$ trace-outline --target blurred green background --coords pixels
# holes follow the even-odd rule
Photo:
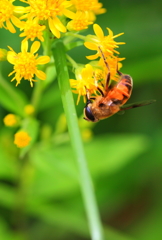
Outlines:
[[[106,14],[98,16],[97,22],[107,34],[106,27],[108,27],[116,34],[122,32],[126,33],[115,40],[127,42],[119,48],[121,57],[126,57],[121,71],[131,75],[134,80],[134,89],[129,103],[153,99],[157,100],[155,104],[126,111],[124,115],[116,115],[99,123],[90,125],[80,120],[81,129],[83,133],[89,128],[93,128],[93,139],[84,142],[89,167],[93,180],[95,192],[107,240],[129,240],[133,239],[146,240],[162,240],[162,234],[162,125],[161,121],[162,117],[161,105],[162,97],[162,75],[161,71],[162,61],[162,2],[150,0],[136,1],[124,0],[106,1],[102,3],[107,10]],[[9,129],[3,125],[3,117],[12,110],[8,106],[7,110],[1,96],[0,115],[1,113],[0,130],[0,239],[5,240],[48,240],[86,240],[90,239],[86,217],[78,182],[78,175],[68,137],[67,130],[62,117],[63,109],[58,89],[57,80],[47,87],[39,105],[38,121],[32,124],[39,129],[38,143],[33,147],[28,155],[29,162],[25,163],[18,159],[18,151],[13,144],[13,135],[17,129]],[[4,49],[8,45],[19,51],[20,40],[17,33],[13,36],[5,30],[1,29],[0,47]],[[72,50],[69,54],[79,63],[88,63],[85,56],[90,54],[89,50],[82,46]],[[15,81],[10,84],[16,91],[26,96],[27,101],[30,101],[33,89],[29,86],[29,82],[25,81],[15,88]],[[12,66],[7,63],[3,63],[3,74],[7,79],[7,74],[12,71]],[[78,116],[81,116],[84,105],[82,100],[77,108]],[[88,33],[93,32],[91,27]]]

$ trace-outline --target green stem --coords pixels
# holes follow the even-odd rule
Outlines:
[[[88,219],[91,236],[93,240],[103,240],[103,235],[99,213],[94,193],[93,185],[91,179],[89,172],[85,155],[82,141],[79,129],[77,116],[73,98],[72,93],[70,87],[69,78],[66,60],[66,55],[64,46],[62,42],[59,40],[54,43],[53,49],[53,53],[56,65],[56,69],[58,77],[59,85],[61,93],[63,105],[67,121],[69,133],[73,149],[78,166],[79,172],[80,185],[85,206]]]
[[[68,60],[75,69],[78,68],[78,65],[67,53],[66,56]]]
[[[37,113],[37,110],[41,96],[42,96],[42,93],[44,89],[44,84],[42,80],[38,80],[37,84],[35,86],[33,91],[32,98],[31,102],[34,107],[35,107]],[[43,49],[43,55],[46,55],[51,56],[51,52],[50,54],[51,48],[51,40],[49,36],[49,30],[47,30],[46,33],[45,37],[45,41],[42,45]],[[42,71],[46,71],[48,64],[44,65],[43,65],[41,69]]]
[[[74,36],[72,37],[78,38],[84,40],[85,40],[86,37],[82,35],[75,33],[71,32],[67,32],[66,34],[65,32],[65,36]]]

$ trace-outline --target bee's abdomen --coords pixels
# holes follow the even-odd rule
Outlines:
[[[111,99],[113,103],[117,105],[121,105],[125,104],[130,97],[132,92],[133,84],[132,78],[128,75],[122,75],[120,80],[119,81],[110,91],[108,95],[110,99]]]

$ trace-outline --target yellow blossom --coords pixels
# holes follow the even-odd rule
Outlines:
[[[120,47],[117,45],[126,44],[123,42],[117,42],[113,39],[115,38],[123,34],[124,33],[121,33],[117,35],[113,35],[113,32],[108,28],[107,27],[108,33],[107,37],[106,35],[105,37],[104,34],[101,28],[98,24],[94,24],[93,27],[94,31],[96,35],[88,35],[87,38],[87,42],[84,43],[84,44],[88,49],[92,50],[96,50],[98,52],[94,55],[88,56],[87,58],[91,60],[93,60],[99,57],[101,57],[101,53],[99,49],[100,48],[105,56],[105,57],[110,56],[112,56],[114,53],[119,54],[119,52],[114,49]]]
[[[0,61],[6,61],[7,59],[7,50],[5,49],[1,49],[0,47]]]
[[[89,20],[94,22],[95,20],[95,15],[102,14],[106,12],[106,9],[101,7],[103,6],[103,4],[98,2],[98,0],[71,0],[71,1],[75,7],[77,11],[80,11],[87,12],[89,16]]]
[[[29,4],[29,6],[25,8],[25,13],[23,17],[21,18],[25,19],[23,18],[32,19],[30,20],[36,19],[37,22],[42,21],[48,20],[48,24],[51,31],[57,38],[60,38],[60,32],[66,32],[66,28],[63,24],[60,19],[60,17],[65,16],[71,19],[73,19],[75,15],[74,13],[67,9],[73,4],[69,1],[63,0],[37,0],[21,0],[24,2],[28,4]]]
[[[14,144],[18,146],[16,147],[22,148],[28,146],[31,140],[31,138],[26,131],[20,130],[22,131],[17,132],[14,136]]]
[[[25,113],[28,115],[32,115],[35,111],[35,109],[33,105],[29,104],[25,106],[24,109]]]
[[[37,81],[33,79],[35,74],[39,79],[44,80],[46,79],[46,75],[43,71],[39,70],[38,71],[37,65],[43,65],[49,62],[50,60],[51,59],[47,56],[44,56],[38,57],[38,54],[35,54],[38,50],[40,47],[40,42],[37,41],[33,42],[33,43],[30,49],[30,52],[28,52],[28,41],[24,41],[26,42],[22,42],[21,47],[21,51],[20,53],[16,53],[11,47],[9,47],[10,51],[8,52],[7,59],[10,63],[14,65],[14,71],[9,74],[9,76],[15,73],[15,75],[12,79],[11,81],[17,80],[16,86],[20,83],[23,78],[26,80],[30,81],[31,86],[33,86],[33,81]]]
[[[69,31],[74,31],[72,30],[79,31],[85,29],[86,29],[89,27],[87,26],[94,23],[91,21],[89,21],[89,15],[85,12],[79,11],[77,12],[76,13],[75,18],[72,20],[68,22],[67,27]]]
[[[109,70],[107,67],[103,59],[104,58],[100,58],[99,63],[98,61],[98,66],[100,66],[102,70],[103,74],[103,81],[100,82],[106,81],[105,80],[107,75],[110,70],[110,76],[111,80],[118,81],[119,77],[118,73],[117,75],[117,71],[118,69],[119,71],[122,66],[123,65],[119,62],[121,61],[125,59],[126,58],[120,58],[113,56],[114,57],[109,56],[106,58],[106,62],[108,63]],[[95,74],[96,76],[96,72],[95,70]]]
[[[94,78],[94,72],[92,66],[89,64],[85,65],[85,67],[86,68],[78,69],[78,71],[76,72],[76,76],[77,80],[74,79],[70,79],[70,83],[72,88],[76,90],[72,90],[73,92],[78,94],[77,104],[79,103],[80,97],[81,96],[86,96],[87,92],[87,89],[89,94],[95,93],[97,89],[97,83]]]
[[[25,40],[31,39],[29,40],[34,41],[36,37],[37,38],[41,41],[43,42],[44,40],[43,35],[43,31],[44,31],[46,27],[44,25],[40,25],[35,18],[34,20],[29,20],[23,23],[23,27],[20,30],[24,32],[19,35],[21,37],[25,37],[24,41]]]
[[[5,125],[9,127],[12,127],[17,126],[18,122],[18,117],[16,115],[12,114],[7,114],[4,118],[3,120]]]
[[[22,24],[21,21],[17,18],[16,14],[20,11],[24,12],[23,11],[24,8],[19,6],[14,6],[12,3],[16,0],[0,0],[0,28],[4,28],[8,30],[12,33],[15,33],[16,31],[14,25],[19,28],[23,25]]]

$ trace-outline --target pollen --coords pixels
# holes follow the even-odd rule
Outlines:
[[[16,115],[12,114],[9,114],[5,116],[3,120],[4,124],[9,127],[12,127],[17,126],[18,122],[18,117]]]
[[[107,27],[108,33],[107,37],[106,35],[105,37],[103,31],[101,28],[98,24],[94,24],[93,27],[94,31],[96,35],[91,35],[87,36],[87,41],[84,43],[85,47],[86,47],[91,50],[95,50],[98,52],[94,55],[88,56],[87,58],[91,60],[93,60],[99,57],[101,57],[101,52],[99,51],[99,47],[100,48],[105,56],[105,57],[112,56],[115,54],[119,54],[119,52],[115,50],[120,46],[117,45],[126,44],[123,42],[117,42],[114,40],[115,38],[120,36],[125,33],[116,34],[118,35],[113,35],[113,32],[108,28]]]
[[[81,96],[83,96],[85,97],[87,93],[87,91],[91,94],[96,92],[97,88],[97,82],[95,82],[94,76],[94,72],[92,66],[90,64],[86,64],[85,67],[78,70],[75,75],[76,75],[76,80],[74,79],[70,79],[70,83],[73,90],[72,90],[73,92],[78,94],[77,104],[78,104]],[[84,99],[85,101],[85,98]]]
[[[21,131],[17,132],[14,136],[14,144],[17,145],[18,148],[22,148],[28,146],[31,140],[31,138],[26,131]]]
[[[16,16],[16,12],[17,12],[19,8],[23,9],[23,6],[22,8],[17,6],[14,6],[12,3],[16,0],[0,0],[0,28],[4,28],[10,31],[11,33],[15,33],[16,31],[13,25],[13,24],[18,27],[21,27],[21,22]]]
[[[38,38],[41,41],[43,42],[44,40],[43,35],[43,31],[44,31],[46,27],[43,24],[43,26],[37,23],[37,21],[33,20],[34,21],[29,20],[31,21],[24,22],[24,26],[20,29],[24,31],[24,32],[19,35],[21,37],[25,37],[24,41],[25,40],[31,39],[30,40],[32,41],[36,39],[34,38]]]
[[[26,8],[26,14],[21,18],[35,19],[38,21],[43,21],[47,20],[48,22],[49,27],[52,33],[58,38],[60,38],[60,32],[66,32],[66,28],[60,19],[60,17],[65,16],[71,19],[74,19],[72,18],[76,15],[71,11],[66,8],[68,8],[73,4],[69,1],[63,0],[50,0],[46,1],[42,0],[24,0],[22,1],[30,5],[27,7]]]
[[[80,11],[79,10],[76,14],[74,19],[69,22],[67,26],[68,30],[73,31],[71,30],[79,31],[85,29],[86,29],[89,27],[87,26],[94,23],[91,21],[89,21],[89,15],[87,13]]]
[[[105,13],[106,9],[102,8],[102,3],[99,3],[98,0],[71,0],[74,5],[75,6],[77,10],[84,11],[93,11],[96,15],[99,14]]]

